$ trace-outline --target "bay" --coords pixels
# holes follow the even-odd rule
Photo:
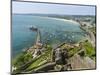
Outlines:
[[[38,28],[40,30],[41,34],[42,43],[45,44],[45,43],[53,45],[54,44],[58,44],[62,42],[75,43],[83,38],[84,38],[84,31],[81,30],[78,23],[74,23],[69,21],[65,21],[61,19],[57,19],[49,17],[38,16],[32,15],[13,14],[12,17],[12,56],[15,56],[22,51],[22,49],[30,47],[33,45],[34,45],[36,38],[37,33],[35,32],[30,31],[29,28],[32,26]]]

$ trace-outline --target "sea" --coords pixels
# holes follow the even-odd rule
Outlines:
[[[11,31],[12,37],[12,56],[14,57],[18,54],[22,52],[24,48],[25,49],[28,48],[34,45],[35,43],[36,38],[37,36],[37,32],[33,31],[32,32],[29,28],[33,26],[34,27],[38,28],[40,30],[41,36],[41,42],[44,44],[48,44],[53,46],[58,45],[63,42],[70,43],[75,43],[81,40],[85,37],[85,33],[84,31],[80,29],[80,25],[77,23],[75,23],[73,22],[60,20],[60,18],[56,19],[52,17],[40,16],[31,15],[25,14],[13,14],[12,17],[12,33]]]

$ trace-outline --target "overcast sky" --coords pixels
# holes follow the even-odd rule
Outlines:
[[[95,15],[95,6],[86,6],[72,5],[68,5],[54,4],[39,3],[36,3],[32,2],[34,3],[30,2],[19,2],[13,1],[12,4],[12,13],[17,13],[26,14],[31,13],[35,13],[39,14],[37,13],[44,14],[59,14],[74,15]]]

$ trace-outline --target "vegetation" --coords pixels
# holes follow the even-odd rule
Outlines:
[[[84,43],[83,41],[83,46],[85,49],[85,55],[93,59],[95,59],[95,51],[96,53],[95,49],[89,41],[85,41]]]
[[[29,53],[25,52],[20,53],[13,61],[12,60],[13,66],[18,67],[19,67],[31,60],[32,60],[32,54],[28,52]]]
[[[68,57],[70,58],[71,57],[76,53],[80,52],[80,55],[83,56],[87,56],[93,59],[94,61],[95,59],[95,52],[96,52],[94,47],[92,45],[88,40],[82,42],[81,43],[80,41],[79,46],[69,45],[66,44],[61,47],[62,51],[64,49],[66,49],[68,53]]]
[[[79,47],[72,45],[68,45],[66,44],[61,47],[63,49],[61,50],[66,49],[68,53],[68,57],[70,58],[71,57],[80,50],[80,47]]]
[[[44,49],[43,52],[42,52],[34,58],[33,59],[33,51],[35,52],[34,48],[32,51],[32,52],[26,52],[26,51],[21,53],[15,58],[14,59],[12,62],[14,67],[17,67],[17,69],[18,70],[12,71],[16,73],[20,72],[18,73],[23,72],[30,72],[28,73],[32,72],[36,71],[36,70],[45,64],[51,62],[55,62],[56,64],[57,65],[53,67],[55,71],[61,71],[63,68],[63,66],[68,65],[66,60],[68,60],[73,56],[76,54],[78,54],[82,57],[89,57],[94,60],[95,60],[96,53],[94,52],[96,52],[94,47],[92,46],[91,42],[88,41],[88,40],[80,42],[79,44],[78,42],[78,46],[75,46],[75,44],[69,44],[65,43],[65,44],[58,47],[56,48],[60,48],[61,52],[60,54],[60,51],[58,51],[58,57],[56,58],[61,58],[59,57],[64,58],[59,61],[62,61],[64,59],[64,63],[57,64],[57,62],[55,61],[55,55],[57,54],[53,53],[51,45],[53,45],[53,43],[54,43],[58,44],[60,40],[56,39],[56,40],[52,38],[53,39],[48,41],[51,41],[44,44],[42,48]],[[49,17],[54,17],[68,19],[75,19],[71,16],[66,16],[68,17],[62,16],[57,16],[59,17],[55,16],[51,16]],[[96,28],[94,27],[89,28],[90,31],[94,33],[95,36],[96,34]],[[82,20],[85,20],[83,19],[78,16],[73,16]],[[87,19],[87,22],[91,20],[90,18],[88,21]],[[62,56],[60,56],[61,53]],[[83,18],[85,17],[84,15]],[[73,38],[76,39],[78,38]],[[41,47],[40,49],[42,50]],[[54,61],[51,60],[53,60],[54,58]],[[25,65],[24,67],[22,66]],[[56,52],[56,49],[55,50]],[[32,62],[29,62],[30,61]]]
[[[69,51],[68,55],[69,54],[68,56],[71,57],[80,50],[78,47],[73,47],[75,48],[70,48]]]
[[[30,72],[43,65],[47,63],[48,62],[50,62],[51,58],[51,53],[52,49],[50,45],[45,46],[46,50],[44,51],[45,52],[40,55],[40,56],[33,59],[32,56],[32,54],[28,52],[24,52],[17,56],[15,60],[13,61],[13,65],[17,67],[19,67],[26,63],[30,60],[32,60],[32,63],[28,64],[25,65],[28,67],[24,68],[23,72],[24,71]],[[13,71],[15,72],[18,73],[16,72],[21,72],[21,68],[17,69],[19,70]]]
[[[37,66],[38,67],[49,61],[51,57],[50,58],[51,50],[47,50],[46,52],[45,50],[45,53],[41,55],[38,59],[31,64],[26,70],[29,70],[33,68],[34,70]],[[45,62],[44,63],[44,61],[45,61]],[[41,64],[41,62],[42,62],[42,63]]]
[[[36,56],[33,60],[32,55],[30,52],[24,52],[17,56],[15,60],[13,60],[13,65],[17,67],[19,67],[31,60],[33,61],[29,64],[28,63],[24,69],[19,69],[13,72],[19,73],[17,72],[30,72],[28,73],[33,72],[35,71],[43,65],[47,63],[52,62],[51,59],[52,61],[52,47],[49,45],[45,45],[44,47],[46,50],[41,54],[37,57]],[[95,49],[92,45],[88,40],[82,42],[81,43],[80,41],[79,46],[75,46],[74,44],[69,45],[71,44],[67,44],[65,43],[64,45],[60,46],[60,47],[62,51],[62,52],[65,51],[67,52],[64,52],[64,53],[68,52],[67,53],[67,59],[73,56],[74,54],[79,53],[79,55],[83,57],[87,56],[94,60],[95,60]],[[58,66],[55,66],[54,69],[59,70],[63,68],[59,67],[62,65]]]

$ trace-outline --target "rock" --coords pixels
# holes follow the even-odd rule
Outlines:
[[[57,65],[54,67],[55,71],[62,71],[63,70],[63,66],[59,65]]]
[[[62,54],[60,48],[57,48],[55,51],[55,58],[56,64],[62,64]]]

